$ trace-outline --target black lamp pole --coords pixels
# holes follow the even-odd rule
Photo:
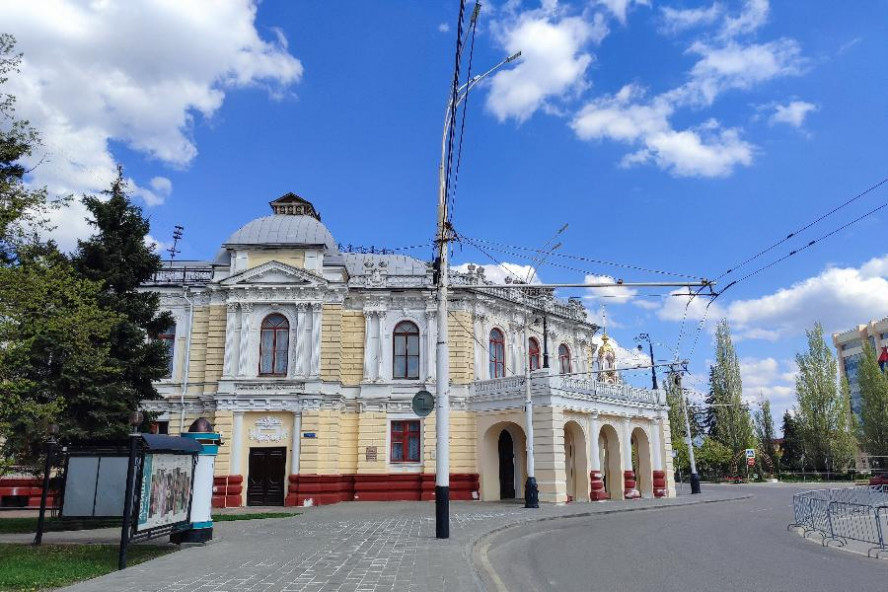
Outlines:
[[[543,314],[543,368],[548,369],[549,367],[548,344],[547,319],[547,315]]]
[[[649,334],[643,333],[635,338],[636,342],[643,341],[647,341],[649,348],[649,352],[651,365],[652,385],[654,390],[658,390],[658,385],[655,368],[655,362],[652,344]],[[642,347],[640,343],[638,346],[639,351],[642,351]]]

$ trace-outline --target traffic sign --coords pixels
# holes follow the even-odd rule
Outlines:
[[[435,401],[434,397],[429,391],[421,390],[414,395],[412,402],[412,409],[417,416],[422,417],[429,415],[434,408]]]
[[[747,459],[755,459],[756,457],[756,453],[755,449],[746,449],[745,451],[745,455]]]
[[[751,467],[755,466],[755,459],[753,458],[748,458],[747,461],[748,466]]]

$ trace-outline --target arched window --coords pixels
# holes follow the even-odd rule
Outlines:
[[[570,351],[567,345],[561,344],[558,349],[560,370],[561,374],[567,374],[572,372],[571,368]]]
[[[393,379],[419,379],[419,338],[420,334],[417,325],[409,321],[402,321],[395,326],[393,337]]]
[[[536,338],[530,337],[528,343],[530,370],[533,371],[540,369],[540,349],[539,342]]]
[[[498,329],[493,329],[490,333],[489,343],[490,363],[490,378],[498,378],[505,377],[505,343],[503,333]]]
[[[171,378],[173,373],[175,350],[175,339],[176,327],[174,323],[162,333],[157,336],[157,340],[164,344],[168,357],[168,362],[167,371],[163,378]]]
[[[271,376],[285,376],[287,372],[289,341],[289,323],[283,315],[277,314],[271,314],[264,319],[261,325],[260,344],[260,361],[259,374]]]

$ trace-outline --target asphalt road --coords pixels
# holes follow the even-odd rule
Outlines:
[[[532,591],[569,591],[694,592],[728,591],[831,592],[888,590],[888,562],[820,546],[785,530],[792,517],[792,494],[801,489],[783,486],[737,486],[737,490],[754,496],[747,500],[549,521],[510,528],[494,535],[479,546],[481,570],[488,590],[515,592]]]

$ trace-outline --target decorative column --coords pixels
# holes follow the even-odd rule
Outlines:
[[[320,371],[321,335],[321,319],[322,303],[319,302],[311,304],[311,346],[310,369],[310,376],[315,378],[319,377]]]
[[[301,428],[301,413],[297,412],[293,412],[293,427],[291,437],[291,466],[285,502],[285,506],[298,506],[298,478],[300,470]]]
[[[304,302],[297,304],[296,341],[296,347],[294,363],[294,377],[304,378],[307,374],[305,361],[306,351],[308,348],[309,333],[307,325],[307,317],[306,310],[307,306]]]
[[[233,414],[233,420],[230,462],[230,475],[242,475],[242,461],[241,454],[243,443],[243,411],[235,411]]]
[[[483,380],[490,378],[489,373],[489,360],[485,358],[485,351],[481,344],[485,344],[487,340],[483,337],[483,326],[486,316],[481,313],[476,313],[473,318],[473,322],[474,342],[473,347],[476,371],[476,379]]]
[[[658,416],[652,423],[651,435],[652,463],[653,468],[652,473],[653,493],[656,498],[666,497],[668,492],[666,474],[663,468],[663,462],[661,444],[662,417]]]
[[[363,381],[367,382],[372,381],[374,377],[375,365],[373,357],[374,353],[373,342],[374,330],[373,332],[375,311],[368,310],[364,311],[365,319],[365,333],[364,356],[364,360]]]
[[[601,464],[599,444],[600,428],[597,414],[591,416],[589,430],[590,448],[589,452],[591,465],[590,476],[590,497],[591,501],[602,501],[608,499],[608,495],[606,491],[601,468]]]
[[[428,382],[435,382],[435,375],[436,365],[433,361],[436,354],[436,341],[437,337],[436,312],[432,310],[425,310],[426,326],[426,331],[427,343],[425,355],[421,357],[425,366],[423,374]]]
[[[239,337],[238,333],[239,329],[239,312],[237,303],[227,303],[227,310],[224,359],[223,368],[223,378],[231,378],[235,375],[237,368]]]
[[[377,325],[376,354],[376,364],[375,381],[379,382],[383,380],[384,370],[384,353],[385,333],[384,335],[385,326],[384,319],[386,314],[385,311],[377,311]]]
[[[241,303],[240,308],[240,318],[241,316],[238,361],[238,376],[246,376],[248,373],[250,333],[251,329],[251,314],[253,310],[253,303]]]
[[[640,493],[636,487],[636,478],[633,467],[632,462],[631,426],[628,418],[624,418],[622,422],[623,440],[622,450],[623,454],[624,484],[624,499],[637,499],[641,497]]]

